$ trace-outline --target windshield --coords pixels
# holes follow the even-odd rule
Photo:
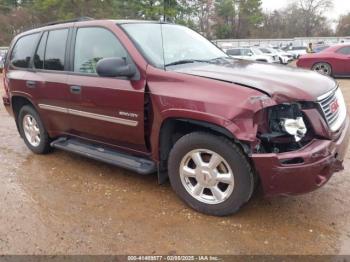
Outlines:
[[[123,28],[130,37],[141,52],[150,63],[157,67],[163,68],[168,65],[176,64],[182,61],[183,62],[209,61],[217,58],[228,57],[225,53],[201,35],[188,28],[177,25],[152,23],[146,24],[134,23],[136,24],[126,24],[122,25]]]

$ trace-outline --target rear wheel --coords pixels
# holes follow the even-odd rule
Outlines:
[[[21,135],[23,138],[28,148],[32,151],[37,154],[44,154],[49,152],[51,148],[50,145],[50,140],[47,132],[41,120],[39,115],[33,107],[27,105],[22,107],[19,113],[18,118],[18,123]]]
[[[254,176],[250,165],[246,158],[239,147],[226,138],[220,137],[205,133],[192,133],[181,138],[174,146],[170,154],[168,164],[169,175],[171,184],[176,193],[190,206],[196,210],[205,214],[221,216],[229,215],[238,211],[242,205],[250,199],[254,189]]]
[[[332,75],[332,68],[330,64],[326,63],[318,63],[314,65],[312,69],[313,70],[323,75],[330,76]]]

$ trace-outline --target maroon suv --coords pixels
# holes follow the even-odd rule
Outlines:
[[[4,81],[6,94],[3,101],[9,112],[14,116],[19,132],[27,145],[34,153],[41,154],[49,152],[51,148],[58,148],[116,165],[143,174],[158,172],[159,183],[163,183],[169,177],[172,187],[185,202],[198,211],[214,215],[225,215],[237,212],[251,197],[259,180],[266,196],[302,194],[323,186],[334,173],[343,169],[342,163],[346,152],[349,138],[349,121],[342,92],[334,80],[314,72],[280,66],[232,59],[206,39],[186,27],[158,22],[105,20],[101,21],[76,21],[58,23],[23,33],[14,39],[6,60]]]

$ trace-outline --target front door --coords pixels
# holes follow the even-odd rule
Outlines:
[[[132,61],[126,50],[112,32],[107,29],[99,27],[84,27],[82,28],[77,28],[74,46],[73,72],[68,78],[68,85],[70,89],[70,96],[68,108],[70,109],[72,133],[77,136],[104,143],[122,148],[130,148],[137,151],[146,151],[144,135],[144,99],[145,81],[137,77],[133,79],[121,78],[110,78],[98,76],[96,72],[96,64],[101,58],[120,57]]]
[[[337,59],[335,67],[339,68],[337,69],[339,70],[335,69],[335,73],[340,75],[344,75],[349,76],[350,74],[350,46],[345,46],[336,51],[336,61]]]

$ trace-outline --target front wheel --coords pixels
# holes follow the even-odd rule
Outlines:
[[[205,133],[196,132],[185,136],[178,140],[174,146],[169,156],[168,167],[170,181],[174,190],[189,206],[198,211],[210,215],[223,216],[232,214],[236,212],[251,198],[254,188],[254,176],[251,166],[240,148],[229,140],[225,138]]]

